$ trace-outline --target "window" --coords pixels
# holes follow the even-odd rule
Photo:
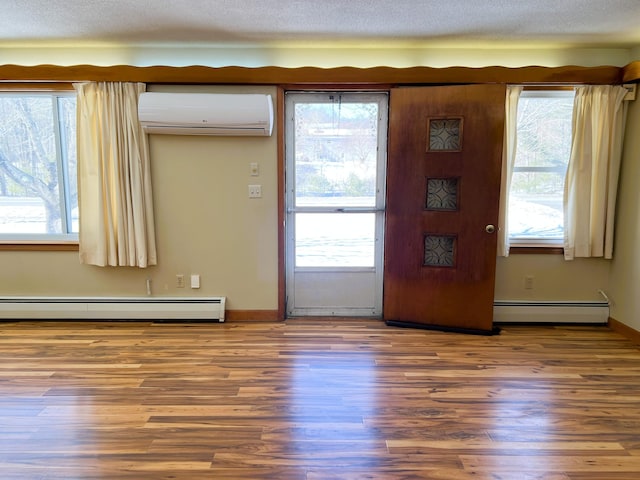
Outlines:
[[[77,205],[76,146],[76,101],[74,92],[43,93],[1,92],[0,97],[0,240],[72,240],[77,238],[78,226]]]
[[[516,155],[509,197],[509,233],[511,245],[556,246],[562,243],[564,235],[563,202],[564,182],[571,149],[573,98],[575,92],[563,90],[550,91],[533,90],[522,92],[518,103]]]

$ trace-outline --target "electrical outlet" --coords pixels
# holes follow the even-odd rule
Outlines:
[[[526,275],[524,279],[524,288],[527,289],[533,289],[534,287],[534,277],[530,275]]]
[[[185,278],[184,274],[177,274],[176,277],[176,287],[179,288],[185,288]]]

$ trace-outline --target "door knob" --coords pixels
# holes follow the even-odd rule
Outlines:
[[[491,234],[495,232],[495,226],[491,224],[487,225],[486,224],[485,231],[490,234]]]

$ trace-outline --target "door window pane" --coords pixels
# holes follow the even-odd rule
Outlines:
[[[295,218],[295,267],[374,267],[375,230],[375,213],[296,213]]]
[[[429,143],[427,151],[461,151],[462,118],[441,118],[439,119],[429,119],[428,124],[428,130]]]
[[[428,178],[427,183],[426,208],[429,210],[436,210],[455,211],[458,207],[458,178]]]
[[[343,102],[340,95],[330,97],[330,103],[296,103],[295,108],[295,206],[376,206],[376,182],[378,113],[378,104],[365,102],[353,103]]]
[[[424,258],[423,265],[428,266],[447,267],[451,267],[455,266],[455,259],[456,237],[452,235],[425,235],[424,242]]]

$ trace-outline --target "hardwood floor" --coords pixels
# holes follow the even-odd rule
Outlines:
[[[0,323],[0,477],[4,479],[264,479],[349,480],[353,479],[630,480],[640,475],[640,348],[605,327],[544,327],[506,326],[500,336],[486,337],[388,327],[376,320],[296,320],[283,323],[185,324],[49,322]]]

